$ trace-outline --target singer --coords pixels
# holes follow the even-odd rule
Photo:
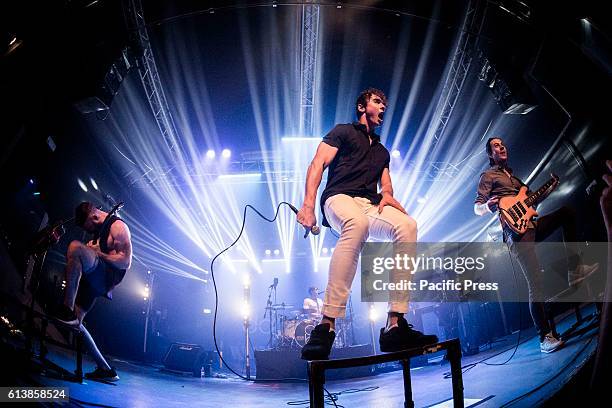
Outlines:
[[[64,303],[56,312],[56,317],[65,324],[80,326],[80,330],[84,333],[85,344],[91,354],[96,361],[97,367],[95,371],[85,374],[86,378],[99,380],[114,381],[119,379],[115,370],[105,360],[88,331],[82,324],[85,315],[93,308],[96,298],[102,296],[112,299],[112,289],[121,282],[131,264],[132,254],[132,248],[130,232],[128,226],[118,217],[98,209],[88,202],[83,202],[75,208],[75,224],[88,232],[94,234],[94,239],[85,244],[78,241],[73,241],[68,245],[66,271],[66,283]]]
[[[302,350],[302,358],[307,360],[328,359],[335,336],[335,319],[344,316],[362,245],[370,236],[399,243],[415,243],[417,238],[417,224],[394,197],[389,168],[390,156],[388,151],[380,142],[380,136],[373,131],[381,125],[387,105],[387,99],[383,92],[370,87],[359,95],[355,104],[357,122],[337,125],[323,138],[307,171],[304,203],[298,213],[297,220],[308,230],[317,224],[314,210],[317,192],[325,169],[329,168],[327,182],[320,201],[323,218],[323,225],[332,228],[341,234],[331,258],[321,322],[312,332],[309,340]],[[389,301],[387,325],[380,332],[381,351],[395,351],[437,342],[437,336],[427,335],[412,329],[403,316],[408,310],[408,291],[400,291]],[[409,270],[398,271],[394,281],[408,280],[412,277]]]

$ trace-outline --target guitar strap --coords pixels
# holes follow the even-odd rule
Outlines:
[[[118,210],[122,207],[124,203],[122,202],[116,205],[110,210],[105,218],[101,227],[99,231],[96,231],[96,232],[93,237],[93,242],[98,243],[102,231],[103,231],[108,227],[109,223],[113,222],[114,221],[113,217]]]

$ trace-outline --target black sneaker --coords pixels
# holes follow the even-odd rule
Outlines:
[[[406,319],[403,317],[398,317],[398,326],[390,329],[389,331],[385,332],[385,328],[380,329],[380,338],[379,336],[380,350],[383,352],[392,352],[434,344],[438,342],[438,337],[435,335],[426,335],[419,331],[413,329],[412,325],[407,323]]]
[[[78,318],[74,311],[69,308],[63,304],[57,308],[54,313],[54,317],[61,322],[67,325],[74,326],[78,326],[79,322]]]
[[[111,381],[111,382],[119,380],[119,376],[118,376],[116,371],[112,366],[110,369],[106,369],[98,367],[92,372],[85,374],[85,378],[93,380],[104,381]]]
[[[331,331],[329,322],[324,324],[320,324],[315,327],[310,334],[310,337],[307,343],[302,349],[301,358],[305,360],[327,360],[331,351],[332,346],[336,336],[335,331]]]

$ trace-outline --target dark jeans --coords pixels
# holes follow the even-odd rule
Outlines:
[[[528,284],[530,312],[538,333],[541,339],[552,330],[547,318],[547,312],[542,282],[541,268],[535,248],[535,242],[543,241],[559,228],[563,229],[563,238],[566,243],[576,243],[575,211],[568,207],[562,207],[550,213],[539,218],[535,228],[529,228],[521,237],[507,229],[504,233],[505,239],[510,245],[512,253],[518,260]],[[569,269],[575,269],[577,265],[577,258],[569,258]]]

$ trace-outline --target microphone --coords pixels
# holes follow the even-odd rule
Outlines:
[[[274,280],[273,284],[269,286],[270,289],[275,288],[277,287],[278,283],[278,278],[275,277]]]
[[[305,238],[307,237],[309,233],[312,233],[314,235],[319,235],[320,231],[320,228],[316,225],[314,225],[311,229],[305,228],[306,230],[304,237]],[[289,203],[287,203],[288,205],[297,216],[298,210],[296,207]]]

